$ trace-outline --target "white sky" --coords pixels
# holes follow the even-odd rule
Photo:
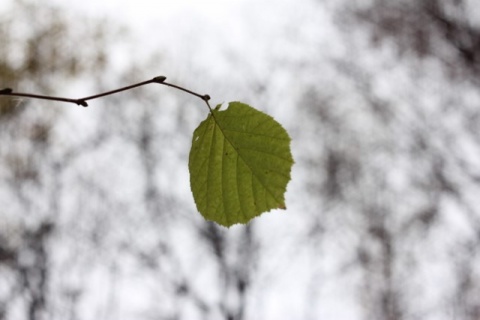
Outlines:
[[[188,24],[188,19],[192,16],[200,16],[206,18],[217,20],[228,16],[233,13],[232,9],[245,0],[231,0],[227,1],[217,0],[202,1],[186,0],[170,1],[162,0],[158,1],[152,0],[123,1],[109,0],[100,1],[92,0],[88,0],[66,3],[61,0],[53,0],[52,2],[71,9],[78,10],[91,16],[98,17],[107,17],[117,21],[131,29],[138,31],[158,23],[162,23],[174,19],[185,19],[185,24]],[[165,30],[173,33],[176,30]],[[155,35],[154,31],[151,35]]]

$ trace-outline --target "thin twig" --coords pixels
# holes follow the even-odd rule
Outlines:
[[[50,96],[41,95],[26,93],[19,93],[15,92],[10,88],[6,88],[2,90],[0,90],[0,95],[10,96],[23,97],[37,99],[56,101],[75,103],[75,104],[80,105],[87,107],[88,105],[86,102],[81,99],[73,99],[60,97]]]
[[[138,83],[113,90],[98,94],[82,98],[81,100],[88,101],[86,100],[91,100],[110,95],[120,92],[132,89],[141,86],[152,83],[157,82],[159,82],[155,80],[160,77],[156,77],[156,78]],[[167,78],[163,77],[162,79],[164,80]]]
[[[73,103],[79,105],[86,107],[88,106],[87,100],[91,100],[110,95],[123,91],[129,90],[137,87],[152,83],[156,83],[175,88],[182,91],[186,92],[199,98],[203,100],[211,110],[210,106],[208,102],[210,100],[210,96],[206,94],[202,95],[177,85],[165,82],[166,78],[165,76],[157,76],[152,79],[127,86],[117,89],[94,95],[88,96],[83,98],[75,99],[52,96],[40,95],[35,94],[14,92],[11,88],[7,88],[0,90],[0,95],[9,96],[13,96],[29,98],[56,101]]]

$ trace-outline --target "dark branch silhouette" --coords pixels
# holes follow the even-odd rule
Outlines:
[[[175,88],[182,91],[186,92],[199,98],[203,100],[211,110],[209,103],[210,97],[208,94],[202,95],[180,86],[165,82],[166,78],[165,76],[157,76],[152,79],[134,84],[109,91],[77,99],[66,98],[62,97],[51,96],[16,92],[10,88],[5,88],[0,90],[0,95],[21,97],[46,100],[66,102],[73,103],[85,107],[89,106],[88,105],[87,101],[114,94],[152,83],[156,83],[164,85]]]

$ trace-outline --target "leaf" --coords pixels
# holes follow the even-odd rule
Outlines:
[[[293,161],[290,149],[290,137],[284,128],[270,116],[240,102],[230,102],[226,110],[220,111],[218,105],[194,131],[189,159],[190,182],[193,195],[198,211],[207,219],[228,227],[237,223],[245,223],[264,212],[274,209],[286,209],[284,197],[287,184],[291,178],[290,174]]]

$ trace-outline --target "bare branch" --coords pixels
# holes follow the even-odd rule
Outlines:
[[[0,95],[9,96],[25,97],[26,98],[38,99],[56,101],[73,103],[85,107],[89,106],[88,105],[87,101],[114,94],[152,83],[156,83],[164,85],[175,88],[182,91],[186,92],[199,98],[206,102],[207,106],[211,109],[209,103],[210,97],[208,94],[202,95],[180,86],[165,82],[166,78],[165,76],[157,76],[152,79],[134,84],[109,91],[85,97],[77,99],[66,98],[62,97],[51,96],[26,93],[15,92],[10,88],[5,88],[0,90]]]

